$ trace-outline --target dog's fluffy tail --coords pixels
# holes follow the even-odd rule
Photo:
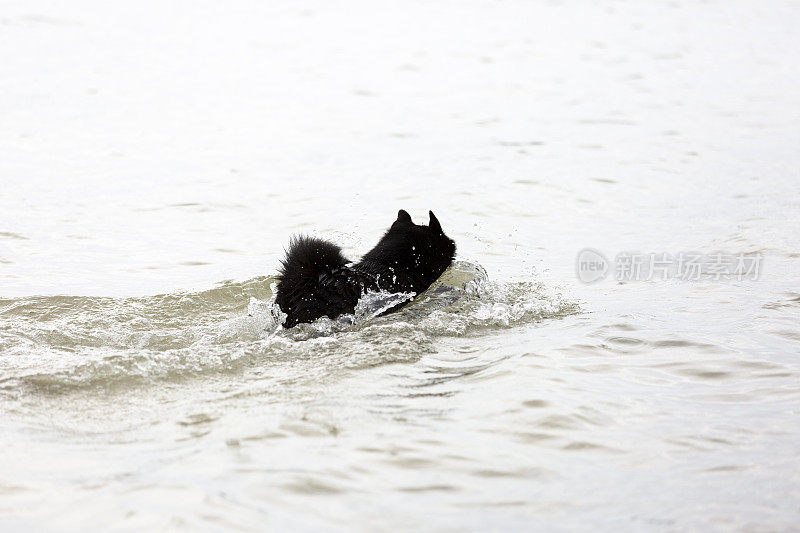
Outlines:
[[[282,282],[302,281],[310,279],[316,281],[320,275],[329,273],[346,265],[349,261],[342,255],[340,247],[328,241],[308,236],[295,236],[290,241],[289,249],[285,259],[281,261],[281,266],[278,279]]]
[[[328,241],[306,236],[296,236],[291,239],[286,257],[281,263],[278,279],[279,283],[275,302],[287,316],[284,326],[290,327],[299,322],[307,322],[326,314],[341,311],[330,303],[332,287],[331,276],[350,262],[342,255],[340,247]]]

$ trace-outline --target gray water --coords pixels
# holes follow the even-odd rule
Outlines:
[[[186,530],[649,530],[790,531],[800,522],[800,236],[800,70],[800,5],[795,2],[370,2],[322,3],[56,3],[6,2],[0,16],[0,530]],[[290,235],[302,231],[334,240],[354,259],[370,248],[402,207],[421,223],[432,208],[459,248],[457,262],[432,289],[400,313],[377,318],[369,301],[352,320],[320,322],[286,331],[277,325],[270,301],[279,261]],[[625,256],[696,254],[709,261],[716,253],[759,261],[754,275],[625,275],[616,270]],[[588,248],[610,268],[603,278],[587,284],[578,256]]]

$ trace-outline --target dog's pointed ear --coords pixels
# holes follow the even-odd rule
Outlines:
[[[405,210],[402,209],[398,211],[398,216],[394,224],[413,224],[411,217]]]
[[[444,234],[440,223],[432,211],[429,211],[430,218],[429,223],[429,227],[433,232]]]

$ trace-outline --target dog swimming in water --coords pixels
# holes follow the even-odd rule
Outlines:
[[[355,264],[343,256],[340,247],[328,241],[308,236],[292,237],[285,259],[281,263],[275,302],[286,316],[283,326],[289,328],[301,323],[308,323],[324,316],[332,319],[344,314],[353,314],[360,298],[368,292],[411,293],[415,296],[425,291],[452,264],[456,249],[455,242],[445,235],[439,222],[431,210],[428,226],[414,224],[406,210],[400,210],[396,219],[376,245]],[[407,303],[402,302],[384,312],[393,312]]]

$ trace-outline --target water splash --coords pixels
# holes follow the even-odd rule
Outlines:
[[[416,294],[412,292],[404,293],[393,293],[386,291],[364,293],[355,307],[355,324],[361,324],[371,319],[379,316],[383,313],[396,306],[414,299]]]
[[[275,278],[257,278],[240,283],[227,282],[207,291],[136,298],[38,297],[0,300],[0,390],[13,391],[22,386],[50,392],[79,387],[104,386],[177,379],[200,374],[234,371],[288,361],[315,360],[345,368],[414,360],[436,350],[438,337],[473,336],[575,313],[579,307],[554,289],[536,281],[508,283],[490,281],[481,266],[466,262],[457,262],[432,286],[399,312],[380,316],[387,309],[414,298],[413,294],[370,293],[363,297],[353,315],[321,319],[289,329],[281,328],[285,316],[274,302]]]

